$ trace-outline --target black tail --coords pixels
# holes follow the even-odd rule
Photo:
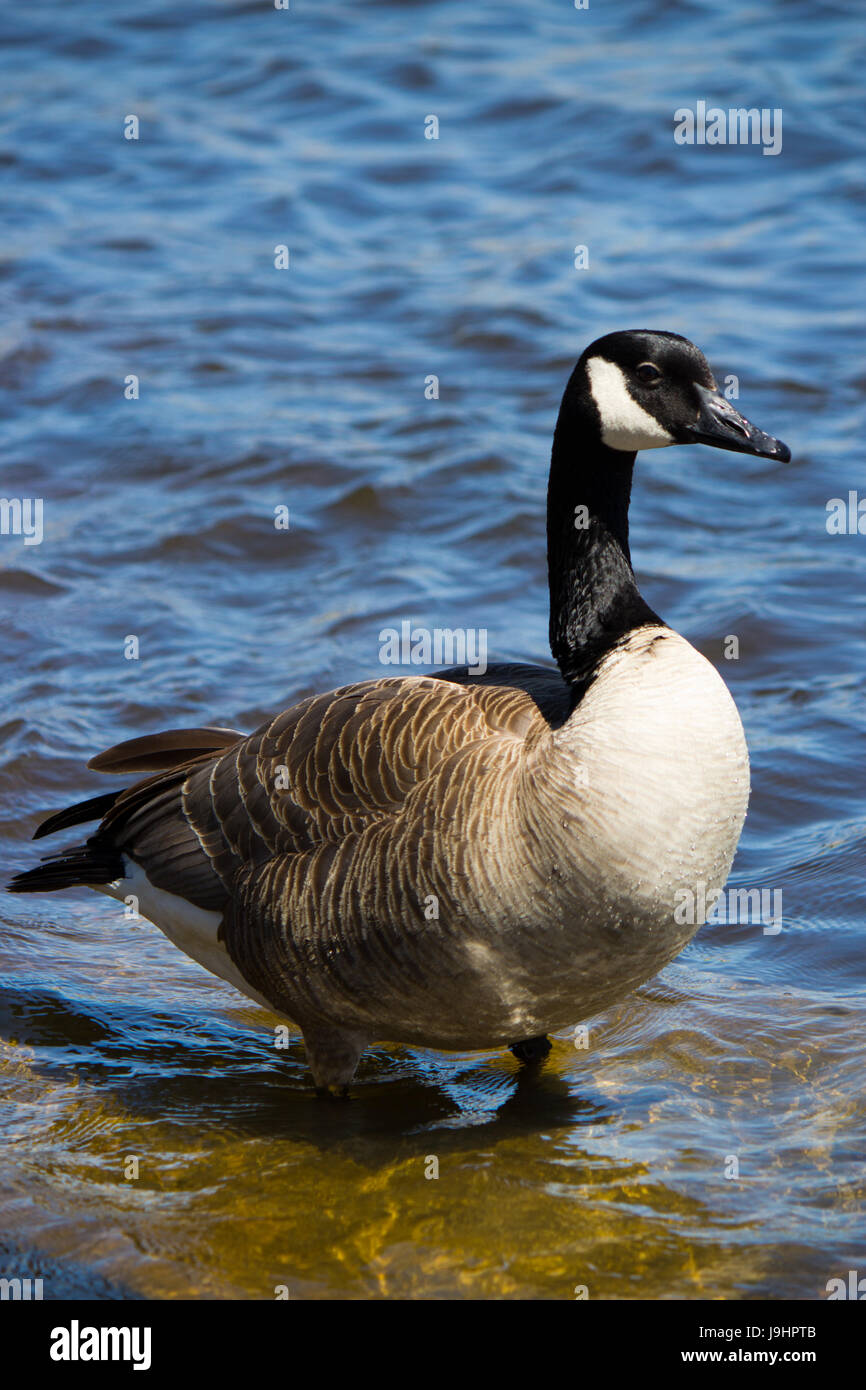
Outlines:
[[[9,892],[49,892],[70,887],[107,883],[123,877],[124,871],[121,853],[105,838],[97,833],[82,844],[46,857],[39,866],[16,874],[7,886]],[[117,791],[86,800],[53,815],[40,824],[34,835],[34,840],[59,830],[101,819],[121,794]]]
[[[48,858],[39,866],[16,874],[7,886],[8,891],[17,893],[34,892],[49,892],[75,886],[109,883],[124,876],[122,856],[113,846],[102,844],[94,837],[92,841]]]
[[[121,794],[121,791],[114,791],[83,801],[54,814],[41,823],[33,835],[34,840],[66,828],[102,819]]]

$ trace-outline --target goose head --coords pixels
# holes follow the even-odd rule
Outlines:
[[[693,343],[679,335],[662,331],[634,330],[611,333],[590,344],[577,364],[570,386],[577,403],[590,413],[599,441],[608,448],[631,455],[640,450],[695,443],[787,462],[791,453],[785,444],[755,427],[721,394],[704,355]]]
[[[584,688],[606,651],[633,627],[661,621],[640,595],[630,559],[628,516],[635,454],[641,450],[696,443],[785,462],[791,458],[788,446],[752,425],[720,392],[704,354],[686,338],[670,332],[635,330],[611,333],[594,341],[582,354],[567,384],[555,430],[548,488],[548,560],[551,650],[566,680],[576,691]]]

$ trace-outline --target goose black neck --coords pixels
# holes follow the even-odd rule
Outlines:
[[[632,629],[660,620],[641,597],[631,564],[628,537],[628,514],[635,454],[607,448],[600,440],[598,423],[589,407],[575,406],[567,391],[555,432],[549,482],[547,520],[551,650],[564,678],[579,699],[605,653]]]

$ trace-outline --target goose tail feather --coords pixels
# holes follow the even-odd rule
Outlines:
[[[116,774],[157,774],[138,784],[140,792],[166,772],[181,775],[183,769],[210,754],[221,752],[245,737],[235,730],[219,727],[201,727],[191,729],[169,730],[129,740],[95,756],[88,764],[89,769]],[[51,892],[70,887],[99,885],[113,882],[124,877],[122,853],[113,842],[113,836],[101,828],[84,843],[47,856],[40,865],[14,875],[8,885],[9,892]],[[84,800],[51,815],[39,825],[34,835],[34,840],[74,826],[103,820],[128,789],[121,789]]]
[[[111,845],[95,837],[85,844],[72,847],[46,858],[40,865],[16,874],[7,885],[8,891],[15,893],[47,893],[71,887],[99,885],[113,882],[124,877],[124,868],[121,853]]]
[[[34,841],[64,829],[102,819],[112,807],[122,792],[116,791],[100,795],[75,804],[51,815],[38,826],[33,836]]]

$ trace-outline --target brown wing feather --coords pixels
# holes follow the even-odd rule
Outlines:
[[[201,753],[123,792],[103,821],[100,833],[142,865],[154,884],[207,908],[225,907],[240,876],[278,859],[283,864],[298,859],[295,872],[323,883],[338,848],[344,872],[351,841],[372,824],[391,822],[404,811],[408,798],[463,748],[503,736],[521,741],[540,736],[549,729],[534,698],[521,688],[460,684],[431,677],[389,677],[344,687],[300,702],[221,753]],[[182,731],[174,747],[164,742],[166,755],[190,748],[189,731]],[[139,756],[135,740],[112,751],[120,759]],[[435,849],[421,827],[419,852],[429,857]],[[443,793],[459,802],[461,786],[447,786]]]
[[[174,768],[205,752],[212,752],[234,744],[245,737],[235,730],[213,727],[164,731],[127,740],[93,757],[87,764],[88,769],[114,774],[153,772]]]

